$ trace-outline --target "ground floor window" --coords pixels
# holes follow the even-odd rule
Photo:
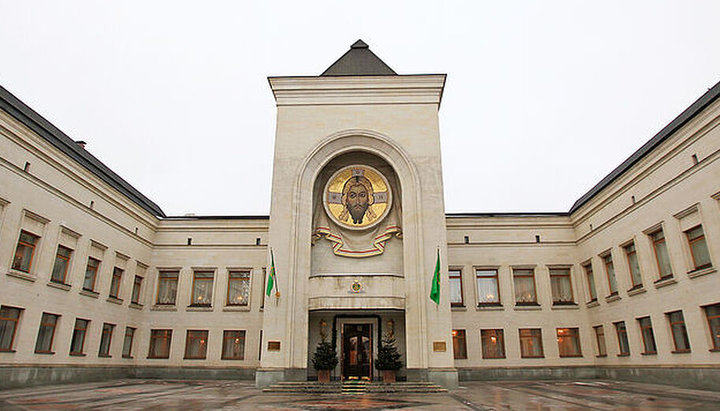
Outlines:
[[[582,356],[581,348],[579,338],[579,328],[559,328],[556,330],[557,334],[557,339],[560,357],[578,357]]]
[[[466,336],[465,330],[461,329],[452,330],[453,344],[453,351],[454,359],[467,359]]]
[[[44,313],[43,312],[37,338],[35,350],[36,353],[43,353],[47,354],[52,353],[52,348],[56,326],[58,321],[59,315]]]
[[[208,331],[206,330],[188,330],[187,332],[185,356],[185,359],[205,359],[207,351]]]
[[[243,330],[224,330],[223,336],[222,359],[229,360],[244,360],[245,338],[246,332]]]
[[[615,323],[614,324],[616,328],[617,337],[618,339],[619,351],[618,356],[625,356],[630,355],[630,350],[626,326],[624,321],[620,321]]]
[[[0,351],[12,351],[15,334],[18,325],[21,309],[7,306],[2,306],[0,309]]]
[[[149,351],[148,358],[163,359],[169,358],[172,335],[172,330],[164,329],[160,329],[156,330],[151,330],[151,334]]]
[[[674,311],[667,314],[675,348],[674,353],[690,352],[690,345],[682,311]]]
[[[541,329],[520,329],[519,334],[521,353],[521,358],[543,358],[544,356],[542,341],[542,336]]]
[[[715,304],[708,306],[704,307],[710,331],[712,342],[712,351],[720,351],[720,304]]]
[[[122,356],[124,358],[132,358],[132,348],[133,344],[134,336],[136,329],[131,327],[126,327],[126,330],[124,338]]]
[[[84,345],[84,341],[86,336],[87,330],[89,324],[89,320],[80,319],[76,319],[72,337],[71,342],[70,351],[70,355],[83,355]]]
[[[598,351],[598,357],[605,357],[607,354],[605,336],[604,331],[604,327],[601,325],[599,325],[594,327],[595,334]]]
[[[481,330],[482,351],[483,357],[487,359],[500,358],[505,358],[503,331],[502,329],[490,329],[488,330]]]

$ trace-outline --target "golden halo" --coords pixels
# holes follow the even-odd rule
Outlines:
[[[377,169],[364,165],[351,165],[343,168],[334,173],[327,183],[323,192],[323,203],[326,213],[334,222],[342,227],[354,230],[363,230],[374,226],[384,219],[389,212],[392,204],[392,194],[387,179]]]

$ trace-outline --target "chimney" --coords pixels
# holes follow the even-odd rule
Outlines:
[[[79,145],[81,148],[85,149],[87,143],[85,141],[81,140],[78,140],[74,142]]]

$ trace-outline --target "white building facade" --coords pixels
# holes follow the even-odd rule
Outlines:
[[[380,379],[373,365],[381,337],[393,336],[402,355],[401,379],[436,382],[451,388],[469,379],[616,378],[715,388],[720,380],[720,277],[715,267],[720,256],[720,85],[716,85],[564,213],[445,214],[438,115],[446,75],[398,75],[359,41],[321,76],[269,78],[278,109],[270,215],[169,217],[155,204],[5,89],[0,88],[0,355],[0,387],[128,377],[235,378],[254,379],[260,387],[276,382],[315,379],[311,356],[320,340],[332,341],[341,359],[333,377]],[[439,304],[430,298],[435,268],[439,260]],[[265,294],[270,273],[275,273],[273,290]]]

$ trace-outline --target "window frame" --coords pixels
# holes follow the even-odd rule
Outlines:
[[[464,298],[464,291],[462,277],[462,268],[453,267],[449,267],[448,270],[449,285],[449,289],[453,281],[457,281],[460,286],[460,302],[453,302],[450,297],[450,303],[451,307],[465,307]],[[456,275],[452,273],[458,273]]]
[[[672,278],[674,277],[672,262],[669,253],[667,240],[663,228],[661,227],[652,231],[647,234],[650,239],[652,246],[656,264],[658,276],[657,282]],[[658,252],[658,247],[661,243],[663,245],[665,254],[667,258],[670,271],[669,273],[663,273],[662,266],[660,262],[660,258]],[[659,234],[661,238],[656,238]]]
[[[178,287],[179,285],[180,270],[165,269],[167,270],[158,270],[158,281],[156,289],[156,294],[155,305],[168,306],[173,306],[177,304]],[[175,291],[173,295],[172,302],[160,302],[159,298],[159,294],[161,286],[164,282],[173,282],[174,280],[175,286]]]
[[[134,278],[132,291],[131,296],[131,304],[142,305],[140,301],[141,300],[142,286],[144,279],[144,277],[136,274]]]
[[[115,266],[113,269],[109,293],[109,298],[120,299],[119,295],[122,283],[122,278],[125,270],[119,267]]]
[[[32,271],[35,254],[41,236],[33,233],[29,231],[22,229],[20,232],[14,254],[13,255],[13,262],[10,267],[14,270],[28,274]],[[15,263],[17,260],[19,250],[21,246],[26,247],[30,249],[30,256],[27,269],[21,267],[17,267]],[[35,241],[33,244],[23,241],[23,234],[32,237]]]
[[[518,331],[520,346],[521,358],[545,358],[544,352],[544,348],[542,338],[542,328],[520,328]],[[538,355],[529,355],[525,353],[523,342],[524,339],[528,339],[532,341],[537,341],[538,343],[540,354]],[[529,333],[529,335],[523,335],[524,331]],[[537,331],[537,335],[533,334]]]
[[[252,270],[246,269],[229,269],[228,272],[228,276],[226,298],[226,306],[239,307],[250,307],[251,284]],[[248,285],[248,293],[247,297],[243,303],[232,303],[231,300],[230,292],[232,288],[231,285],[233,281],[247,281]],[[237,273],[242,274],[246,274],[246,276],[240,276],[234,277],[232,276]],[[265,291],[263,289],[263,294]]]
[[[702,307],[705,314],[705,317],[708,324],[708,329],[710,333],[711,343],[712,347],[709,351],[713,352],[720,351],[720,303],[707,305]],[[710,315],[708,311],[709,308],[713,308],[717,309],[717,314]],[[712,320],[717,320],[717,330],[713,330]]]
[[[53,347],[55,335],[60,317],[60,315],[56,314],[49,313],[43,312],[41,316],[40,324],[39,324],[34,353],[39,354],[54,354]],[[43,327],[50,327],[52,331],[51,330],[50,337],[50,341],[48,345],[47,350],[40,350],[38,346],[40,339],[41,334]],[[54,318],[54,323],[51,324],[45,321],[46,316]]]
[[[202,269],[193,270],[193,279],[191,291],[191,296],[190,307],[211,307],[212,305],[214,282],[215,272],[211,270]],[[198,274],[205,275],[209,275],[209,277],[203,277],[200,281],[208,282],[209,278],[210,288],[210,295],[209,299],[207,303],[201,303],[195,302],[196,296],[196,284],[198,280]]]
[[[656,341],[654,337],[654,332],[652,324],[651,316],[643,316],[645,317],[637,318],[643,343],[643,350],[642,355],[657,355],[657,345]],[[648,339],[645,333],[649,333],[650,340],[655,350],[648,350]],[[642,323],[647,319],[647,325]]]
[[[536,280],[535,269],[530,267],[513,267],[512,272],[515,306],[539,306]],[[518,301],[517,289],[518,289],[517,285],[514,280],[517,278],[531,278],[532,280],[533,301]],[[517,274],[521,272],[530,272],[529,276],[526,274]]]
[[[682,232],[685,236],[687,242],[690,255],[693,263],[693,267],[691,271],[697,271],[712,267],[712,261],[710,257],[710,252],[707,241],[702,224],[698,224]],[[699,242],[699,240],[703,242],[708,255],[708,262],[704,264],[698,265],[693,246],[693,244]],[[701,235],[692,239],[690,237],[690,232],[697,229],[700,229]]]
[[[612,323],[615,327],[618,344],[618,352],[617,356],[630,356],[631,353],[630,348],[629,340],[627,332],[627,327],[624,320]],[[624,342],[628,351],[623,351],[623,342]]]
[[[122,358],[131,359],[133,358],[132,354],[135,334],[138,328],[126,326],[125,333],[123,339],[123,349],[121,354]],[[127,341],[128,336],[128,332],[130,335],[130,340],[129,345]],[[130,347],[129,348],[126,355],[126,347]]]
[[[98,357],[105,358],[111,358],[110,349],[111,351],[112,337],[114,332],[115,324],[107,323],[103,323],[100,342],[98,350]],[[106,348],[107,348],[105,352],[103,352],[105,338],[107,338],[107,344]]]
[[[499,281],[499,268],[489,268],[475,267],[475,286],[477,294],[478,307],[497,306],[502,306],[502,302],[501,297]],[[489,278],[494,279],[497,296],[496,297],[496,301],[488,302],[481,301],[480,290],[478,286],[478,278]],[[494,275],[488,276],[482,276],[482,277],[477,274],[480,272],[494,272]]]
[[[147,359],[169,359],[170,357],[173,329],[151,329],[150,337],[148,354]],[[159,340],[162,340],[167,352],[166,356],[156,356],[152,355],[155,347]]]
[[[590,298],[589,303],[594,302],[598,300],[597,289],[595,282],[594,276],[594,272],[591,261],[586,263],[582,265],[585,275],[586,282],[588,287],[588,294]]]
[[[467,335],[465,329],[452,329],[451,333],[453,344],[453,360],[463,360],[468,359],[467,350]],[[459,350],[455,350],[456,346],[458,347],[462,347],[463,352],[459,352]]]
[[[87,333],[89,328],[90,320],[80,318],[76,318],[74,325],[73,332],[71,335],[70,351],[69,354],[71,356],[85,356],[86,354],[84,353],[85,343],[87,337]],[[80,351],[73,351],[73,341],[75,340],[75,336],[78,331],[82,331],[82,338],[80,341]],[[84,322],[84,328],[78,327],[80,321]]]
[[[673,344],[674,349],[671,353],[688,353],[692,351],[689,336],[687,332],[687,327],[686,323],[684,319],[684,314],[682,310],[676,310],[674,311],[665,313],[667,318],[670,329],[671,337]],[[684,338],[687,342],[688,348],[684,349],[679,349],[677,345],[677,340],[675,332],[676,328],[675,327],[676,325],[680,325],[684,334]],[[679,313],[681,321],[674,321],[672,317]]]
[[[504,329],[481,329],[481,351],[483,359],[505,359],[507,355],[504,342]],[[496,338],[495,344],[498,344],[496,340],[499,340],[499,345],[502,351],[502,356],[497,356],[485,355],[489,353],[486,345],[486,341],[492,341],[492,338]]]
[[[601,255],[601,259],[602,259],[608,285],[608,291],[610,291],[609,297],[614,296],[618,294],[619,287],[617,281],[617,275],[615,271],[613,257],[611,251]],[[614,279],[615,288],[613,291],[613,281],[611,281],[610,276],[611,271],[609,267],[612,267],[612,275]]]
[[[58,245],[52,270],[51,272],[50,281],[56,283],[65,285],[69,285],[67,281],[67,275],[70,268],[70,263],[74,250],[59,243]],[[55,267],[58,263],[58,259],[63,260],[65,264],[65,268],[61,279],[57,279],[54,277],[55,271]],[[67,250],[69,255],[65,256],[60,254],[61,249]]]
[[[186,339],[185,352],[184,359],[188,359],[203,360],[207,359],[207,352],[209,332],[208,330],[190,330],[190,329],[186,331]],[[189,352],[191,347],[191,342],[199,339],[199,346],[204,347],[203,353],[199,356],[191,356]]]
[[[628,266],[628,271],[630,275],[631,284],[632,284],[631,290],[638,289],[643,286],[642,274],[642,270],[640,268],[640,264],[639,257],[637,251],[637,247],[634,241],[630,241],[622,246],[623,251],[625,255],[625,259]],[[637,276],[639,280],[637,283],[634,274],[634,267],[638,268],[637,269]],[[634,256],[635,261],[636,265],[632,265],[631,256]]]
[[[15,342],[15,338],[17,334],[17,330],[19,325],[20,318],[24,309],[19,307],[1,305],[0,308],[0,322],[12,322],[13,324],[12,334],[10,338],[10,342],[8,347],[0,347],[0,352],[16,352],[13,348]],[[17,318],[13,318],[5,316],[1,316],[2,310],[15,310],[17,313]]]
[[[597,357],[607,357],[607,343],[604,331],[604,327],[601,323],[601,325],[593,326],[595,334],[596,344],[598,351]]]
[[[221,354],[221,360],[244,360],[245,355],[244,355],[246,347],[246,330],[223,330],[223,342]],[[236,357],[229,357],[225,355],[227,347],[228,341],[237,338],[242,339],[242,348],[240,356]],[[240,336],[230,336],[229,338],[229,333],[236,333],[234,332],[240,333]]]
[[[84,276],[83,281],[82,289],[86,291],[95,292],[95,288],[97,281],[98,272],[99,272],[102,261],[93,257],[89,256],[88,259]],[[92,278],[92,288],[85,287],[87,278],[88,271],[93,273]],[[95,266],[91,265],[91,261],[97,263]]]
[[[583,357],[579,331],[579,327],[557,327],[556,330],[556,336],[558,344],[558,352],[560,358],[576,358]],[[563,354],[561,347],[562,347],[560,339],[562,338],[571,338],[575,340],[577,348],[577,353],[569,354]]]
[[[548,270],[550,278],[551,286],[551,292],[552,302],[553,306],[558,306],[577,305],[574,294],[574,291],[572,279],[572,272],[571,267],[549,267]],[[568,283],[571,295],[571,301],[562,301],[556,300],[556,297],[552,291],[552,281],[553,277],[562,277],[567,278]],[[559,270],[565,270],[566,274],[553,274],[553,271],[557,271]]]

